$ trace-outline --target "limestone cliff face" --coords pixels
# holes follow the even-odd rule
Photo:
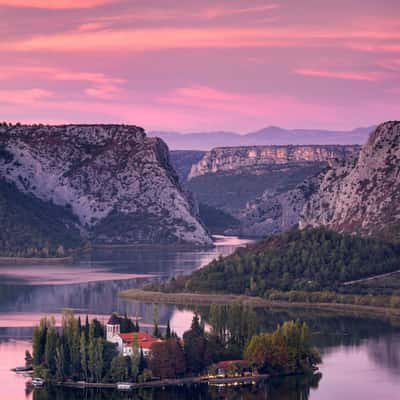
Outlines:
[[[30,193],[40,199],[69,208],[79,219],[81,226],[81,232],[85,232],[97,242],[108,243],[191,243],[199,245],[211,245],[211,239],[198,219],[190,201],[181,187],[177,176],[169,161],[169,151],[164,142],[157,138],[147,138],[143,129],[135,126],[117,125],[77,125],[51,126],[35,125],[31,126],[2,124],[0,128],[0,176],[15,183],[18,189],[25,193]]]
[[[296,146],[289,145],[287,146],[259,146],[237,147],[226,147],[216,148],[206,153],[202,159],[196,164],[192,166],[189,176],[189,179],[210,173],[235,170],[240,168],[260,165],[281,164],[296,162],[329,162],[336,159],[349,159],[357,156],[361,146],[355,145],[344,146],[338,145],[320,145]]]
[[[289,229],[298,224],[301,211],[312,193],[316,190],[315,185],[319,184],[316,175],[306,179],[303,183],[299,184],[294,188],[286,191],[267,190],[259,197],[247,203],[246,208],[242,211],[238,217],[241,223],[240,227],[233,232],[244,236],[261,237],[276,234]]]
[[[382,124],[371,134],[367,143],[363,146],[357,161],[343,166],[336,166],[328,170],[325,174],[321,175],[319,188],[311,197],[304,207],[300,221],[300,227],[324,225],[340,232],[348,232],[381,237],[385,232],[400,225],[400,121],[390,121]]]

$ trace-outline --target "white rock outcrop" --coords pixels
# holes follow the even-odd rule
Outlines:
[[[223,171],[231,171],[240,168],[276,164],[283,164],[297,162],[327,162],[337,159],[347,159],[359,154],[360,146],[356,145],[290,145],[276,146],[272,145],[270,146],[223,147],[213,149],[207,152],[200,161],[192,166],[189,176],[189,179],[209,173],[215,173]]]
[[[212,241],[208,233],[198,219],[193,205],[181,187],[176,174],[169,161],[169,150],[161,139],[147,137],[143,129],[135,126],[119,125],[72,125],[56,126],[34,125],[13,125],[1,124],[0,129],[0,149],[9,156],[0,160],[0,175],[9,181],[14,182],[21,191],[32,194],[38,198],[70,208],[79,219],[82,229],[97,242],[108,243],[189,243],[199,245],[211,245]]]
[[[378,237],[400,225],[400,121],[390,121],[379,125],[369,138],[368,142],[363,146],[358,158],[355,162],[330,168],[325,174],[321,175],[319,188],[311,197],[304,207],[300,220],[300,227],[315,226],[323,225],[340,232],[346,232]]]

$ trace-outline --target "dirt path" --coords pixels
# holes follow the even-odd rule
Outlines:
[[[356,280],[344,282],[343,285],[346,286],[355,284],[368,281],[375,280],[389,276],[400,273],[400,270],[398,270],[391,272],[372,276],[369,277]]]

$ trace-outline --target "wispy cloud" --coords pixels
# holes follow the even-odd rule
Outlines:
[[[395,58],[397,59],[385,59],[379,60],[377,61],[377,65],[389,71],[391,71],[395,72],[400,71],[400,58]]]
[[[342,46],[344,40],[347,47],[356,46],[350,39],[367,40],[389,40],[400,39],[400,33],[369,30],[340,30],[309,29],[290,27],[264,27],[260,28],[238,27],[217,27],[187,28],[165,27],[129,29],[103,29],[99,26],[91,26],[92,30],[84,29],[67,32],[33,36],[27,39],[0,42],[0,49],[9,52],[34,51],[51,51],[62,52],[85,51],[151,51],[168,49],[191,48],[221,48],[268,47],[329,46]],[[387,50],[400,50],[400,45],[386,44],[382,43],[378,45]]]
[[[179,88],[174,91],[175,98],[183,98],[187,99],[190,98],[200,100],[222,102],[229,102],[242,100],[243,96],[239,94],[226,91],[219,90],[214,88],[202,85],[191,85],[193,86]]]
[[[278,0],[221,0],[200,2],[195,0],[179,1],[152,0],[148,1],[115,0],[0,0],[0,13],[4,19],[0,30],[0,112],[3,118],[46,118],[50,120],[131,122],[154,128],[175,129],[208,128],[249,130],[268,123],[296,126],[311,126],[348,127],[353,125],[374,123],[383,118],[395,118],[399,108],[396,98],[400,84],[400,20],[396,17],[400,11],[400,4],[397,0],[350,2],[345,14],[335,2],[293,2]]]
[[[203,110],[211,110],[216,115],[221,112],[228,113],[250,117],[254,117],[262,120],[267,117],[277,119],[281,119],[288,109],[295,110],[296,114],[312,110],[321,112],[324,107],[317,105],[304,103],[292,96],[288,96],[269,93],[254,95],[249,95],[232,91],[223,90],[203,85],[190,85],[192,86],[178,88],[169,93],[165,96],[161,96],[158,101],[162,104],[166,104],[173,105],[198,111]]]
[[[33,89],[11,90],[0,90],[0,103],[7,103],[27,105],[33,105],[38,100],[39,100],[53,96],[51,92],[47,90],[39,88],[31,88]]]
[[[203,17],[210,18],[215,18],[232,15],[236,15],[252,13],[259,13],[276,9],[280,7],[280,5],[276,3],[271,3],[273,4],[268,4],[264,5],[248,7],[238,8],[231,7],[228,5],[212,6],[214,7],[207,8],[198,14]]]
[[[369,72],[347,71],[335,71],[331,70],[309,69],[296,69],[293,71],[295,74],[314,77],[339,79],[361,81],[376,81],[384,75],[380,72]]]
[[[0,43],[0,49],[11,52],[28,51],[50,51],[63,52],[86,51],[152,51],[166,49],[193,48],[230,48],[276,46],[282,47],[298,45],[303,42],[295,37],[280,37],[278,33],[254,29],[228,28],[199,29],[185,28],[149,28],[133,30],[109,30],[105,31],[75,32],[35,36],[27,40]]]
[[[41,66],[0,66],[0,80],[27,77],[33,78],[38,77],[45,78],[46,80],[67,81],[80,81],[89,83],[91,86],[84,89],[84,93],[89,96],[104,99],[113,99],[121,93],[121,85],[126,81],[123,79],[109,76],[102,73],[73,71],[65,70],[57,68]]]
[[[119,96],[121,92],[121,88],[115,85],[107,84],[109,85],[103,84],[102,84],[95,87],[93,87],[85,89],[85,93],[89,96],[105,100],[110,100],[119,97]]]
[[[396,43],[387,43],[383,42],[378,44],[377,42],[373,43],[354,41],[349,41],[344,43],[344,47],[363,52],[376,53],[400,53],[400,42]],[[398,34],[393,34],[393,39],[399,39]],[[387,39],[391,39],[389,36]]]
[[[258,6],[239,8],[232,7],[231,4],[222,4],[211,7],[182,7],[178,9],[166,8],[162,9],[154,7],[137,7],[134,12],[125,12],[120,14],[99,16],[91,19],[80,27],[79,30],[97,30],[99,27],[110,28],[117,23],[124,23],[136,21],[147,22],[184,21],[196,21],[217,19],[222,17],[233,16],[237,16],[243,14],[257,14],[258,19],[262,19],[266,21],[270,21],[271,16],[267,17],[267,13],[280,7],[277,3],[266,4]]]
[[[32,8],[51,9],[58,10],[69,9],[73,9],[90,8],[109,3],[115,2],[115,0],[0,0],[0,6],[16,7],[21,8]]]

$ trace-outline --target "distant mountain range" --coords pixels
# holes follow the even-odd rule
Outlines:
[[[268,145],[287,145],[292,144],[296,145],[317,144],[341,144],[345,145],[352,144],[364,144],[367,140],[368,136],[375,128],[375,126],[357,128],[347,131],[312,129],[287,129],[271,126],[263,129],[245,134],[241,134],[233,132],[216,131],[214,132],[198,132],[182,134],[178,132],[156,131],[149,132],[149,136],[157,136],[164,140],[168,145],[171,150],[209,150],[216,147],[237,146]]]

